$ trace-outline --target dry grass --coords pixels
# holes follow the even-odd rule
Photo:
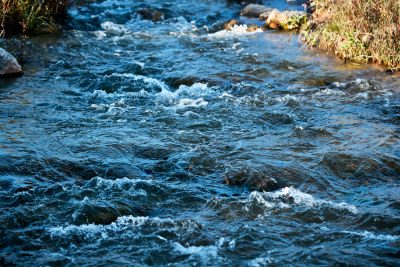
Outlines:
[[[315,0],[311,3],[317,8],[313,19],[307,26],[303,28],[303,33],[308,44],[323,50],[328,50],[347,60],[356,61],[367,61],[385,65],[393,70],[400,71],[400,0]]]

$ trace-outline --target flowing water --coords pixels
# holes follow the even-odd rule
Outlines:
[[[0,81],[0,264],[47,266],[171,265],[220,266],[345,265],[400,265],[400,127],[400,77],[370,65],[360,66],[347,65],[324,54],[306,50],[298,42],[297,37],[273,31],[246,32],[246,26],[236,26],[229,32],[215,26],[236,16],[242,6],[224,0],[128,1],[105,0],[71,10],[67,28],[61,36],[46,35],[29,38],[25,47],[24,77]],[[158,22],[145,20],[134,11],[152,7],[165,13],[165,20]],[[283,1],[271,1],[271,5],[284,6]]]

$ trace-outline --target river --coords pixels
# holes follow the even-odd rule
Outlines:
[[[0,264],[15,264],[19,266],[147,266],[280,266],[284,265],[307,266],[333,265],[344,266],[394,266],[400,264],[400,94],[400,76],[373,65],[348,65],[324,53],[307,50],[298,40],[298,36],[274,31],[246,32],[246,26],[239,26],[228,32],[215,26],[236,16],[242,6],[222,0],[181,0],[171,1],[105,0],[72,9],[63,34],[31,37],[25,43],[24,77],[0,80]],[[144,8],[158,9],[165,13],[166,19],[158,23],[142,19],[135,11]],[[280,8],[293,7],[282,1],[263,1]]]

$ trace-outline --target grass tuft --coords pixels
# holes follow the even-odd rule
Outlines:
[[[56,32],[60,30],[59,22],[65,18],[67,9],[72,0],[0,0],[0,17],[1,21],[0,28],[0,33],[3,38],[7,34],[12,34],[21,33],[25,35],[29,34],[47,32]]]
[[[304,27],[302,31],[308,45],[319,49],[331,51],[340,57],[350,61],[361,62],[375,62],[379,64],[385,65],[392,70],[400,71],[400,0],[313,0],[311,4],[316,8],[313,19]]]

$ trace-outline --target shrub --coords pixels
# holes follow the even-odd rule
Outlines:
[[[347,60],[358,61],[370,61],[385,65],[394,70],[400,70],[400,0],[315,0],[311,2],[316,9],[313,20],[307,26],[303,28],[303,33],[308,44],[319,48],[323,50],[328,50]]]
[[[28,34],[42,32],[55,32],[60,30],[59,23],[65,17],[67,8],[71,1],[72,0],[1,0],[0,7],[0,20],[1,18],[0,32],[3,37],[7,34],[12,34],[19,33]]]

